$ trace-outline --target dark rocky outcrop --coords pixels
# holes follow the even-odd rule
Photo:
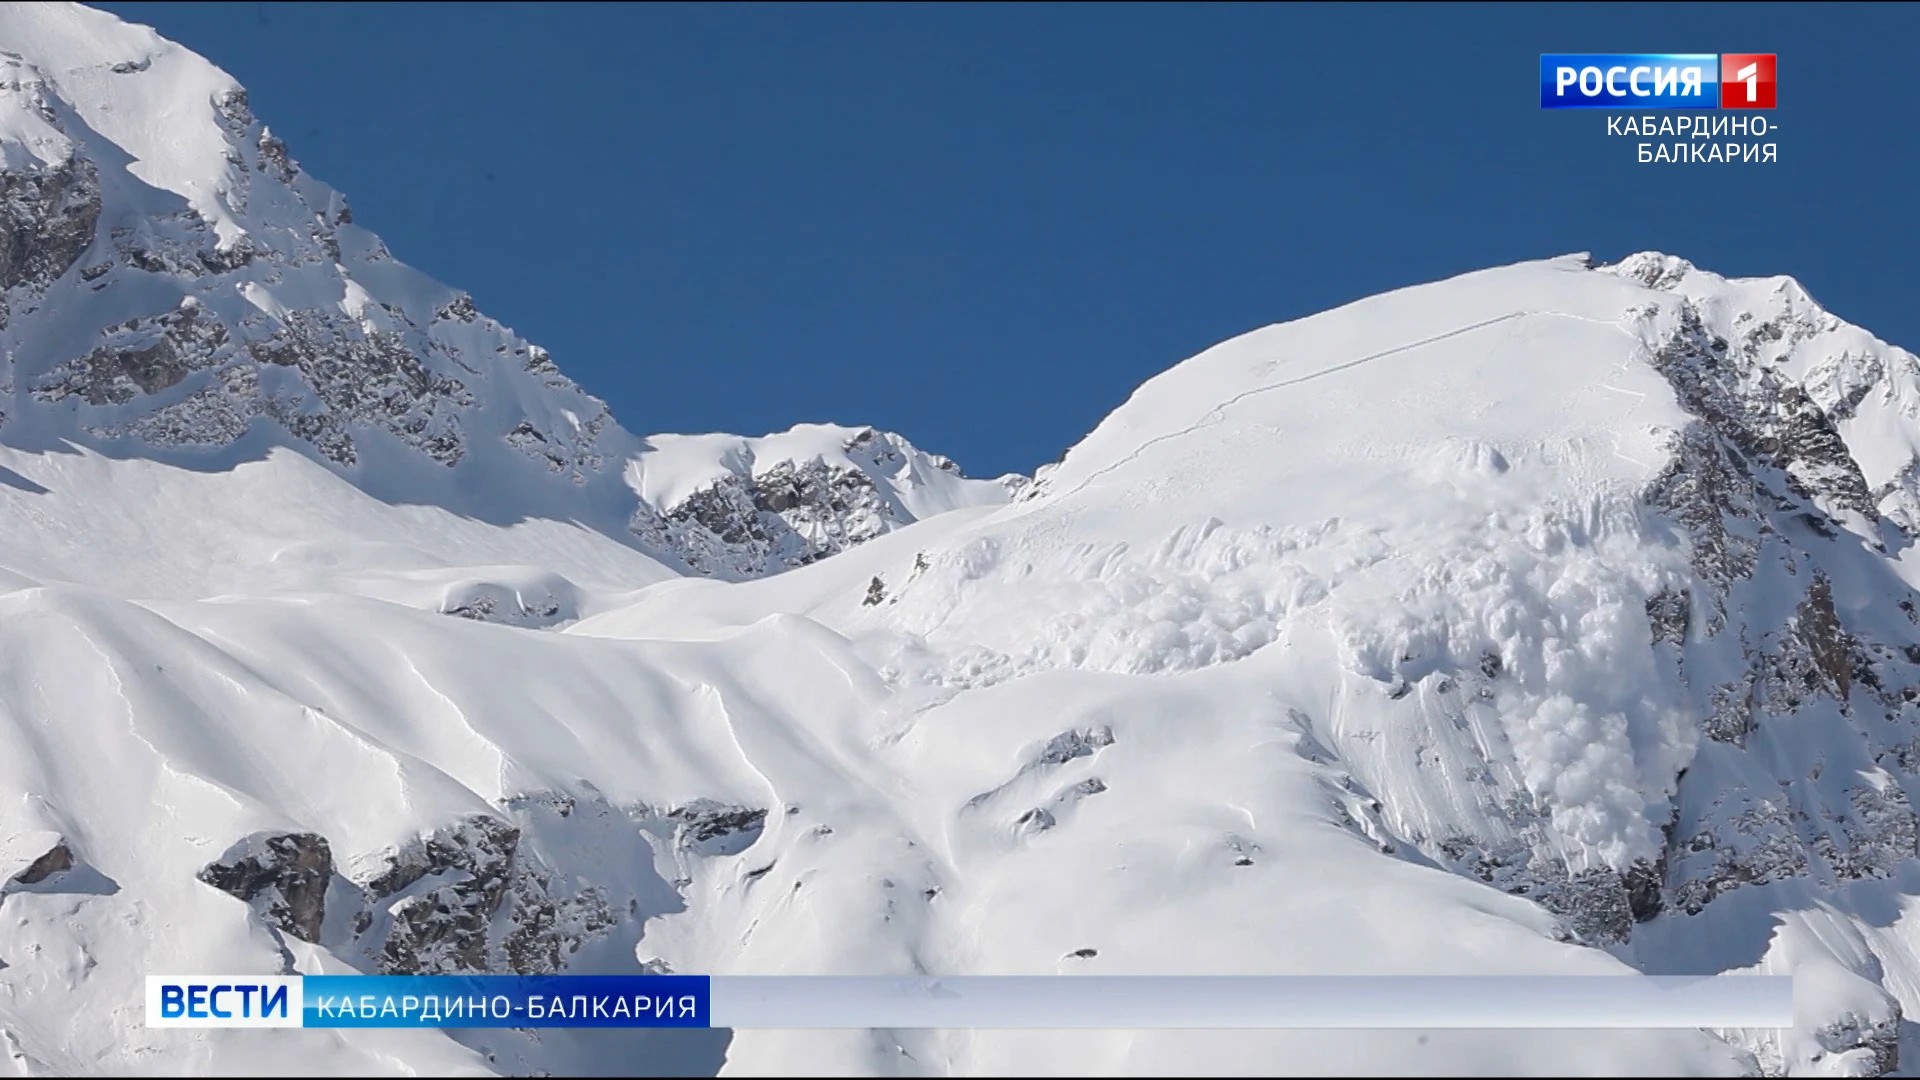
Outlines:
[[[909,524],[914,519],[881,484],[904,469],[930,467],[957,476],[958,468],[944,457],[922,453],[899,437],[866,427],[846,436],[842,448],[854,467],[815,458],[739,467],[664,506],[641,505],[628,527],[647,544],[680,556],[694,572],[732,578],[752,577],[807,565]],[[1011,492],[1011,477],[1000,481]]]
[[[563,886],[561,872],[526,850],[521,829],[497,818],[476,815],[442,828],[393,854],[383,871],[363,886],[365,908],[354,921],[354,931],[379,972],[394,974],[498,973],[549,974],[562,970],[568,957],[586,941],[616,926],[621,920],[600,889]],[[570,816],[573,803],[569,800],[552,805],[558,819]]]
[[[726,477],[694,492],[663,514],[636,518],[635,529],[643,538],[684,555],[695,569],[709,574],[725,570],[748,575],[801,566],[869,540],[908,522],[862,471],[815,462],[780,462],[759,477]]]
[[[1060,733],[1049,740],[1034,763],[1034,767],[1045,765],[1060,765],[1076,758],[1089,756],[1115,742],[1111,728],[1103,727],[1075,729]]]
[[[92,243],[103,205],[94,164],[84,157],[70,156],[59,164],[36,170],[0,170],[0,294],[21,287],[40,289],[66,274]]]
[[[235,845],[221,859],[203,868],[197,875],[201,881],[249,903],[264,901],[264,917],[272,926],[303,941],[319,942],[324,919],[326,895],[334,870],[329,844],[325,838],[313,833],[288,833],[275,835],[257,834]]]
[[[1865,1051],[1857,1071],[1837,1072],[1831,1075],[1882,1076],[1892,1074],[1899,1066],[1899,1030],[1903,1019],[1897,1004],[1893,1002],[1893,1015],[1883,1020],[1875,1021],[1850,1013],[1813,1031],[1814,1040],[1824,1053],[1820,1056],[1851,1054],[1857,1051]]]
[[[72,851],[64,840],[53,846],[10,879],[10,883],[25,885],[35,885],[47,880],[54,875],[73,868],[76,862]]]
[[[383,908],[391,920],[378,947],[382,972],[396,974],[475,972],[488,970],[491,922],[507,896],[520,830],[495,818],[475,815],[397,851],[385,870],[364,885],[370,906]]]
[[[76,395],[92,405],[124,404],[143,394],[155,394],[176,385],[196,371],[216,365],[231,354],[229,333],[219,321],[203,318],[203,308],[190,297],[175,310],[155,316],[133,319],[102,332],[100,344],[82,357],[54,367],[34,385],[34,396],[42,401],[56,402]]]
[[[1806,390],[1762,361],[1763,348],[1786,335],[1778,321],[1749,326],[1737,344],[1709,331],[1695,306],[1683,301],[1678,328],[1650,361],[1672,386],[1681,404],[1747,461],[1779,470],[1789,494],[1816,504],[1828,515],[1851,511],[1869,522],[1879,519],[1876,504],[1860,468],[1830,416],[1816,404]]]
[[[1689,591],[1685,589],[1664,589],[1647,600],[1646,608],[1653,639],[1656,643],[1683,645],[1691,622],[1691,604]]]
[[[666,818],[675,825],[675,847],[703,855],[737,853],[752,845],[764,830],[768,810],[700,799],[667,811]]]

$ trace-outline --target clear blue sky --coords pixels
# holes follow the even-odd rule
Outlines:
[[[810,419],[882,425],[985,476],[1052,461],[1147,377],[1221,339],[1387,289],[1501,263],[1586,249],[1607,258],[1656,247],[1729,275],[1793,274],[1833,311],[1909,348],[1920,346],[1920,154],[1912,50],[1920,31],[1915,5],[1184,6],[883,6],[368,5],[108,3],[214,60],[250,88],[254,106],[308,170],[340,189],[399,257],[474,295],[481,307],[543,345],[633,431],[768,431]],[[1643,166],[1598,113],[1540,111],[1535,81],[1539,52],[1778,52],[1780,164]]]

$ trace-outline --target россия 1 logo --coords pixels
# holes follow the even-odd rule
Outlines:
[[[1777,108],[1777,56],[1773,54],[1541,54],[1539,72],[1542,109],[1598,109],[1627,114],[1605,116],[1607,135],[1648,140],[1635,143],[1635,157],[1639,163],[1778,163],[1778,143],[1756,141],[1776,136],[1779,126],[1770,113],[1750,112]]]
[[[1776,54],[1540,54],[1541,108],[1612,108],[1774,109],[1776,105]]]
[[[1776,54],[1720,54],[1721,76],[1721,107],[1725,109],[1772,109],[1776,107]]]

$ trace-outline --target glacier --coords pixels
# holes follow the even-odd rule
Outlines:
[[[151,31],[78,6],[16,4],[0,17],[0,948],[0,1074],[141,1073],[1265,1073],[1882,1075],[1901,1068],[1919,1001],[1920,598],[1910,552],[1920,521],[1920,360],[1825,311],[1791,278],[1727,279],[1667,254],[1540,259],[1401,290],[1223,342],[1151,379],[1059,460],[1026,477],[975,480],[891,432],[815,422],[770,436],[629,433],[543,351],[399,260],[255,118],[229,76]],[[141,977],[182,971],[816,974],[1794,974],[1798,1020],[1789,1031],[792,1031],[680,1032],[184,1031],[141,1026]]]

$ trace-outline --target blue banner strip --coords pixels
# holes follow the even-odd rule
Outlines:
[[[462,1028],[607,1027],[705,1028],[711,1025],[711,984],[708,976],[682,975],[594,976],[334,976],[304,977],[302,1026],[309,1028],[342,1027]]]
[[[1547,109],[1573,108],[1638,109],[1675,108],[1716,109],[1721,107],[1719,54],[1541,54],[1539,71],[1541,106]]]
[[[1475,1028],[1779,1028],[1793,1025],[1793,980],[1780,976],[1659,977],[1622,974],[1605,976],[1074,976],[844,977],[820,976],[148,976],[146,991],[147,1026],[177,1028],[399,1027],[952,1028]]]

